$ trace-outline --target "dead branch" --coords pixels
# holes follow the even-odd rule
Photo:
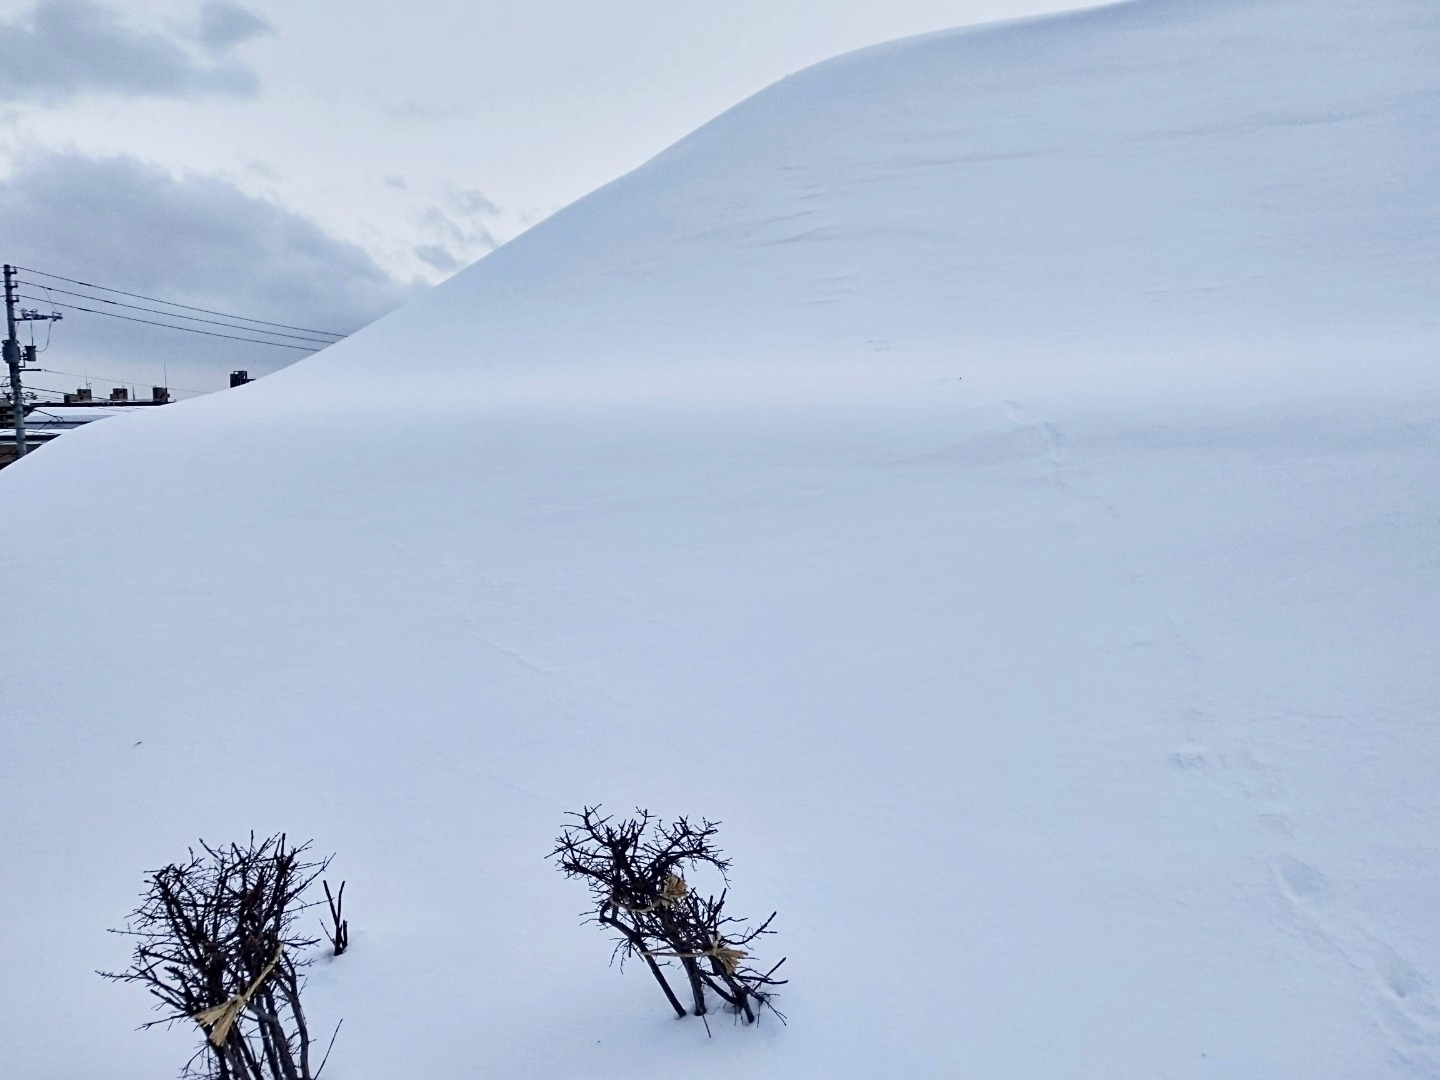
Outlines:
[[[342,917],[343,907],[343,896],[346,882],[342,881],[336,894],[332,896],[328,881],[322,881],[331,920],[331,927],[326,932],[332,947],[333,955],[338,957],[344,953],[348,947],[348,921]]]

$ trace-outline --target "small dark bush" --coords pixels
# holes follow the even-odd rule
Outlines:
[[[587,807],[563,830],[551,855],[564,875],[586,881],[595,904],[586,917],[620,935],[615,951],[622,961],[638,956],[645,962],[678,1017],[688,1013],[667,980],[660,961],[678,961],[687,982],[694,1015],[707,1014],[707,990],[752,1023],[763,1005],[784,1021],[772,1002],[774,988],[785,983],[773,977],[784,960],[763,971],[751,965],[750,946],[759,938],[770,935],[774,913],[753,928],[744,919],[725,914],[727,892],[704,897],[690,887],[684,873],[708,865],[728,883],[729,863],[715,843],[718,824],[703,820],[696,827],[686,817],[667,823],[640,809],[634,817],[618,820],[601,815],[598,807]]]
[[[188,859],[150,873],[142,902],[119,933],[137,939],[131,965],[124,972],[100,974],[112,980],[143,985],[158,1001],[162,1017],[145,1027],[178,1022],[199,1024],[206,1039],[182,1070],[182,1076],[221,1080],[317,1080],[321,1069],[311,1070],[311,1035],[301,1001],[305,952],[321,940],[297,933],[295,922],[313,903],[303,897],[330,860],[307,860],[308,844],[289,846],[284,833],[258,842],[252,834],[248,843],[191,850]]]

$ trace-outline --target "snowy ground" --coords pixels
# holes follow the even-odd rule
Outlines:
[[[25,633],[8,641],[1,678],[0,1075],[48,1080],[149,1080],[178,1068],[193,1032],[134,1034],[147,1002],[92,973],[124,962],[126,944],[103,933],[131,907],[143,874],[194,841],[285,828],[339,854],[355,945],[313,976],[315,1022],[346,1018],[327,1077],[622,1077],[1331,1078],[1440,1076],[1440,729],[1440,505],[1436,295],[1440,282],[1440,10],[1427,0],[1148,0],[1077,16],[899,43],[841,59],[783,82],[353,340],[245,389],[77,431],[1,475],[10,580],[25,586]],[[542,859],[566,811],[591,801],[722,819],[740,908],[780,912],[773,954],[788,954],[787,1028],[677,1022],[643,972],[607,969],[608,943],[575,919],[586,898]]]

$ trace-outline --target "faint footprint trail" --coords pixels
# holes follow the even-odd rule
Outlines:
[[[1296,844],[1290,800],[1284,786],[1280,768],[1260,758],[1245,745],[1218,753],[1206,744],[1221,732],[1214,730],[1218,714],[1200,651],[1177,617],[1137,570],[1129,575],[1140,609],[1165,630],[1147,636],[1147,642],[1165,644],[1183,684],[1178,718],[1188,731],[1184,742],[1170,755],[1169,765],[1179,771],[1205,777],[1229,798],[1241,799],[1282,852],[1269,860],[1277,890],[1317,944],[1339,956],[1373,1001],[1376,1022],[1399,1061],[1425,1075],[1440,1076],[1440,1010],[1435,989],[1421,971],[1334,900],[1332,887],[1324,872],[1284,850]],[[1048,420],[1036,419],[1016,400],[1003,402],[1007,421],[1038,436],[1046,482],[1087,504],[1100,506],[1124,534],[1124,518],[1112,501],[1097,493],[1080,490],[1074,481],[1075,467],[1058,426]]]
[[[1007,400],[1003,403],[1006,418],[1017,427],[1035,433],[1039,438],[1048,467],[1047,479],[1059,486],[1070,488],[1061,473],[1066,463],[1066,456],[1058,428],[1050,421],[1031,418],[1018,401]]]
[[[1427,1071],[1440,1067],[1440,1010],[1431,986],[1421,973],[1380,938],[1332,912],[1330,883],[1320,870],[1292,856],[1280,854],[1271,863],[1281,893],[1296,912],[1327,946],[1340,955],[1357,975],[1372,984],[1377,1004],[1378,1020],[1396,1053],[1407,1063],[1427,1066]]]

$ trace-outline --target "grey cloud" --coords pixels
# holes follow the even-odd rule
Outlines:
[[[397,282],[362,249],[332,237],[311,220],[271,202],[247,195],[226,181],[209,177],[179,178],[130,157],[95,158],[67,152],[32,157],[0,184],[0,236],[5,236],[5,259],[26,267],[182,303],[298,326],[348,333],[393,308],[421,287]],[[300,358],[301,352],[160,329],[72,310],[57,327],[43,366],[69,372],[125,369],[140,383],[161,378],[162,365],[169,364],[173,385],[186,386],[174,373],[179,369],[213,389],[225,371],[236,366],[263,373]],[[24,275],[26,294],[64,309],[66,304],[105,307],[42,289],[43,277]],[[111,308],[133,317],[150,318],[145,313]]]
[[[240,5],[222,0],[209,0],[201,6],[197,38],[212,52],[224,52],[248,40],[275,33],[273,25],[262,16]]]
[[[0,25],[0,101],[34,101],[56,105],[89,94],[150,97],[199,98],[218,95],[251,96],[258,92],[258,80],[252,69],[228,54],[236,44],[272,30],[266,20],[227,0],[208,0],[199,10],[195,31],[164,33],[131,25],[116,8],[90,0],[37,0],[29,11]]]
[[[439,272],[448,274],[460,269],[462,264],[448,248],[440,244],[419,245],[413,249],[415,256],[427,265]]]
[[[432,103],[410,99],[401,101],[382,103],[380,107],[385,114],[393,119],[421,121],[435,121],[471,118],[474,114],[474,109],[466,105]]]
[[[454,189],[449,194],[449,200],[454,208],[460,213],[471,217],[483,215],[497,215],[500,209],[478,189]]]
[[[432,238],[432,242],[416,246],[412,251],[418,259],[438,272],[450,273],[499,246],[483,219],[499,214],[498,207],[479,190],[453,188],[444,195],[444,207],[431,206],[419,215],[419,226]]]

